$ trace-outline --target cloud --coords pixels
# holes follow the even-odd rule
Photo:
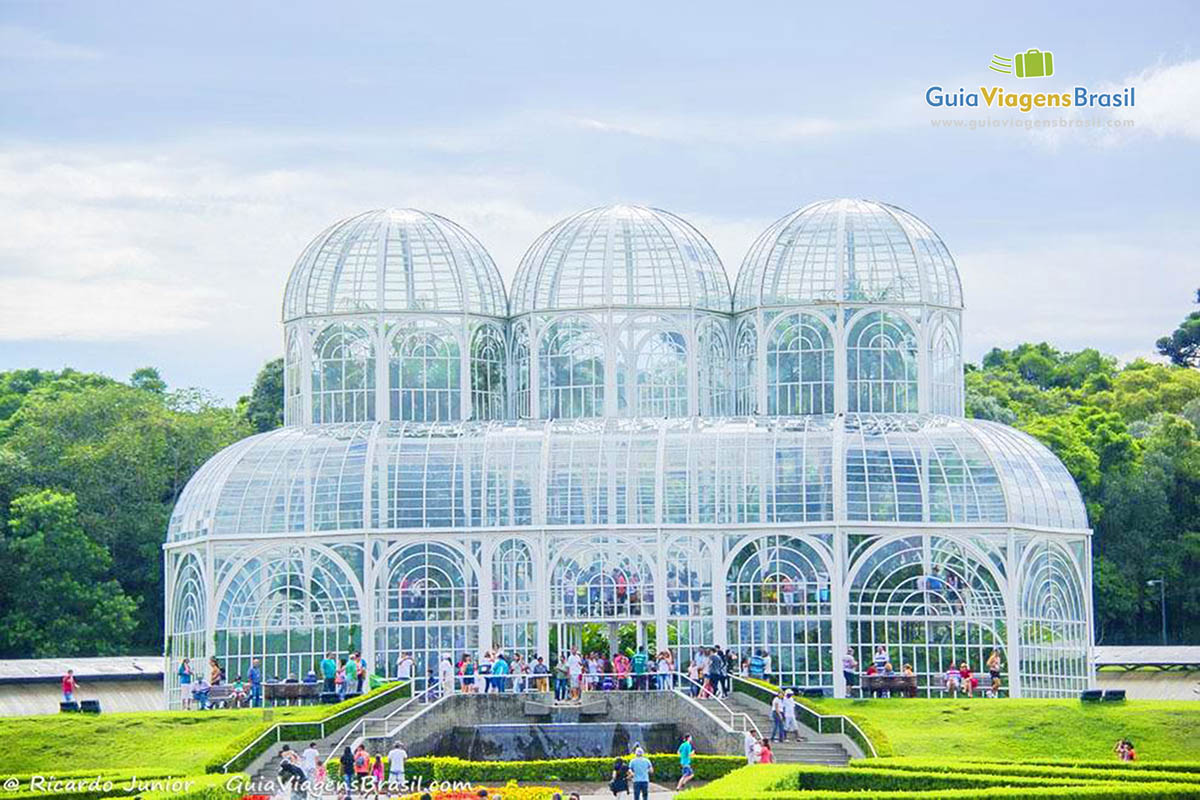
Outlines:
[[[79,61],[99,59],[102,55],[100,51],[83,46],[56,41],[37,31],[15,25],[0,25],[0,59],[9,60]]]
[[[779,143],[824,137],[856,127],[858,123],[815,117],[723,115],[701,115],[697,116],[640,114],[615,114],[603,117],[566,115],[565,120],[576,127],[589,131],[671,142],[736,143],[756,142]]]

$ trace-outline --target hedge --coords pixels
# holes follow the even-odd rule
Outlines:
[[[276,738],[267,737],[257,746],[244,754],[231,764],[231,771],[235,772],[246,767],[273,745],[281,741],[318,740],[371,712],[378,708],[411,695],[411,683],[402,684],[399,691],[384,695],[398,687],[394,681],[372,690],[361,696],[330,706],[324,719],[307,722],[264,722],[233,739],[220,751],[214,754],[205,765],[205,773],[218,773],[245,748],[275,726],[280,726],[280,735]]]
[[[1040,800],[1146,800],[1157,797],[1166,800],[1194,800],[1200,796],[1200,785],[1162,780],[1162,774],[1153,782],[1113,780],[1111,774],[1104,779],[1057,776],[1034,781],[1027,777],[987,773],[977,774],[875,768],[875,762],[857,762],[864,765],[851,770],[803,765],[758,765],[743,767],[705,786],[678,794],[679,800],[724,800],[729,797],[750,800],[861,800],[864,796],[876,800],[1020,800],[1025,797]]]
[[[471,782],[549,780],[589,782],[608,782],[615,757],[519,761],[470,761],[454,757],[411,757],[405,764],[405,777],[410,780],[418,778],[427,783],[433,781],[467,781]],[[719,778],[746,764],[745,756],[693,755],[692,764],[696,778],[706,780]],[[678,754],[650,754],[655,779],[677,779],[681,773]],[[340,776],[340,761],[335,757],[326,762],[328,774],[332,777]]]
[[[1038,778],[1070,778],[1094,781],[1141,782],[1153,782],[1168,781],[1182,783],[1200,784],[1200,773],[1180,771],[1176,772],[1163,769],[1115,768],[1083,768],[1065,765],[1030,765],[995,762],[950,762],[921,759],[899,759],[893,760],[854,761],[849,764],[852,769],[879,768],[902,771],[936,772]]]

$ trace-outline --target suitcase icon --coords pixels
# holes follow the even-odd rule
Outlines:
[[[1049,77],[1053,74],[1053,57],[1051,52],[1034,49],[1030,49],[1024,53],[1015,54],[1015,73],[1018,78]]]

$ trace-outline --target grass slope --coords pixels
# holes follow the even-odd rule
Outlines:
[[[808,703],[822,713],[849,715],[875,743],[887,742],[880,754],[899,756],[1003,760],[1052,759],[1109,759],[1114,742],[1123,735],[1133,741],[1142,761],[1200,760],[1200,703],[1181,701],[1131,701],[1109,704],[1084,704],[1077,700],[1018,699],[988,700],[980,698],[969,700],[902,699],[896,698],[861,701],[827,699]]]
[[[246,709],[226,711],[160,712],[119,713],[97,715],[53,715],[8,718],[0,722],[0,773],[78,772],[90,769],[121,770],[132,768],[153,769],[159,773],[184,774],[202,773],[205,762],[235,737],[263,724],[263,711]],[[326,707],[275,709],[274,721],[299,721],[318,718],[329,712]]]

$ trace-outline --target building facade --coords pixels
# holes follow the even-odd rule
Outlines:
[[[1090,530],[1075,482],[1051,452],[1020,430],[963,416],[960,280],[947,247],[926,224],[900,208],[871,201],[835,200],[813,203],[779,220],[753,242],[731,291],[722,263],[704,237],[683,219],[658,209],[615,205],[582,212],[551,227],[525,253],[508,297],[496,266],[480,242],[450,220],[415,210],[376,210],[339,222],[312,240],[289,276],[284,298],[286,425],[231,445],[196,472],[175,508],[165,546],[167,698],[175,699],[174,665],[216,655],[234,676],[262,657],[267,676],[303,675],[325,651],[362,650],[379,674],[392,674],[400,652],[413,653],[423,674],[439,656],[497,648],[554,656],[589,632],[672,650],[681,666],[701,644],[770,652],[780,681],[845,693],[842,654],[868,664],[876,645],[885,645],[896,669],[911,663],[923,690],[936,693],[948,665],[965,661],[978,672],[994,648],[1003,656],[1005,686],[1016,696],[1063,696],[1088,687],[1092,635]]]

